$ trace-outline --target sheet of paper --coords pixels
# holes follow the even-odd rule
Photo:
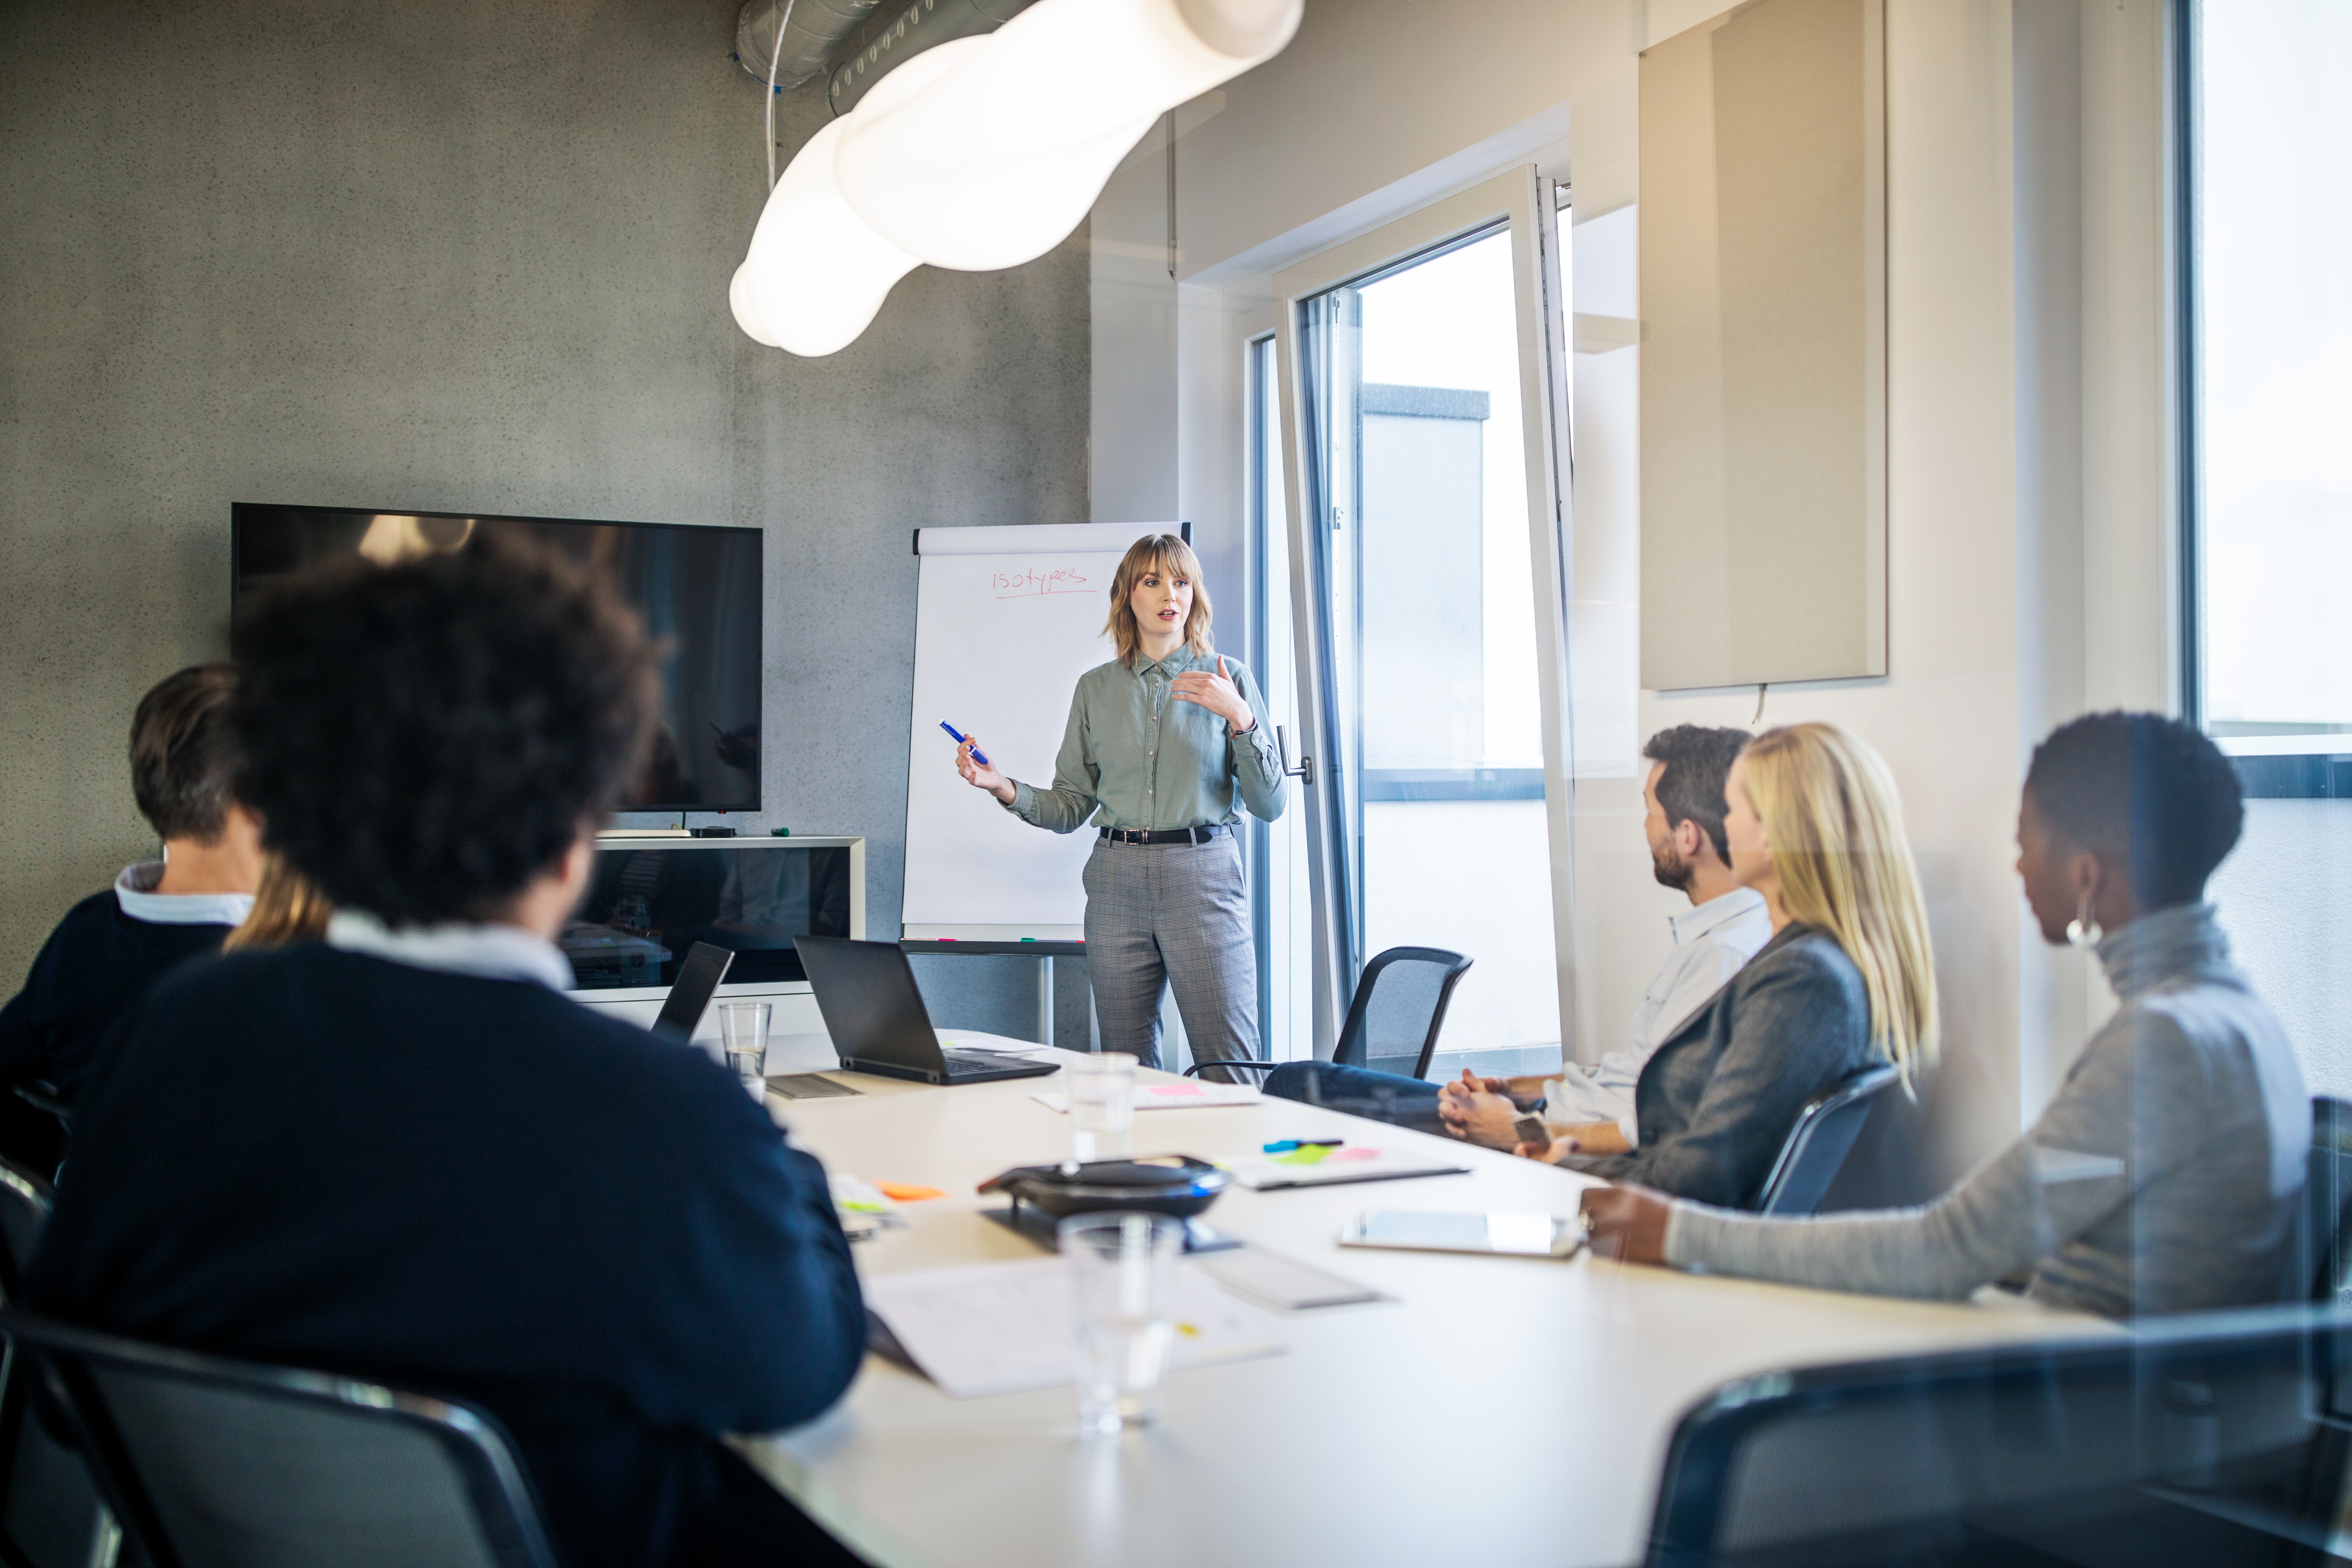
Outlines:
[[[1208,1084],[1186,1080],[1173,1083],[1138,1084],[1134,1097],[1137,1110],[1234,1106],[1258,1103],[1264,1098],[1258,1089],[1244,1085]],[[1056,1112],[1067,1112],[1067,1095],[1057,1093],[1036,1093],[1032,1098]]]
[[[1351,1143],[1327,1151],[1308,1149],[1286,1154],[1237,1160],[1226,1163],[1237,1184],[1255,1191],[1459,1173],[1466,1168],[1445,1159]]]
[[[1072,1384],[1076,1351],[1072,1300],[1066,1265],[1057,1257],[877,1276],[863,1282],[866,1304],[883,1320],[906,1353],[944,1393],[961,1398]],[[1171,1310],[1177,1327],[1170,1371],[1283,1352],[1275,1318],[1226,1294],[1189,1263],[1176,1267]]]

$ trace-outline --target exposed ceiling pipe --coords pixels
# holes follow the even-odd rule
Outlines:
[[[852,41],[853,47],[835,63],[827,88],[828,104],[835,117],[846,114],[881,77],[913,55],[955,39],[991,33],[1032,5],[1034,0],[906,0]]]
[[[777,86],[790,89],[824,74],[828,62],[880,5],[883,0],[747,0],[739,16],[734,57],[751,75],[766,84],[772,58],[775,60]],[[780,14],[786,16],[781,51],[777,47],[776,26]]]

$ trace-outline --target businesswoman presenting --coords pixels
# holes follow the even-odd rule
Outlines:
[[[1171,984],[1196,1062],[1255,1057],[1257,1044],[1256,988],[1243,860],[1235,830],[1242,805],[1263,821],[1280,816],[1284,782],[1257,687],[1241,663],[1214,654],[1209,638],[1212,609],[1194,553],[1180,537],[1167,533],[1140,539],[1124,556],[1112,584],[1108,626],[1118,657],[1079,677],[1050,791],[1008,778],[972,754],[987,755],[982,736],[968,736],[956,755],[961,776],[1033,826],[1068,834],[1092,816],[1099,837],[1083,874],[1087,969],[1104,1050],[1127,1051],[1157,1067],[1162,987]]]

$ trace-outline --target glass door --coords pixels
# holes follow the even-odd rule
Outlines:
[[[1560,300],[1551,184],[1524,168],[1279,276],[1276,289],[1289,310],[1286,448],[1292,456],[1295,623],[1302,638],[1300,710],[1318,762],[1307,824],[1318,896],[1316,930],[1330,994],[1318,998],[1318,1049],[1327,1055],[1357,975],[1371,955],[1400,944],[1453,949],[1475,960],[1447,1016],[1446,1048],[1519,1055],[1495,1065],[1531,1068],[1559,1059],[1572,1017],[1569,743],[1563,634],[1567,591],[1561,485]]]

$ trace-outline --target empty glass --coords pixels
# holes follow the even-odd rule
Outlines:
[[[748,1093],[764,1104],[766,1089],[764,1067],[772,1004],[753,1001],[730,1001],[719,1004],[721,1035],[729,1062]]]
[[[1126,1053],[1106,1052],[1082,1057],[1066,1068],[1072,1136],[1072,1158],[1077,1162],[1125,1158],[1129,1153],[1134,1106],[1134,1078],[1137,1058]]]
[[[1114,1212],[1073,1215],[1057,1225],[1059,1249],[1068,1267],[1074,1306],[1076,1383],[1081,1429],[1088,1433],[1115,1436],[1125,1426],[1150,1421],[1171,1344],[1171,1300],[1173,1270],[1185,1237],[1182,1221],[1163,1215]]]

